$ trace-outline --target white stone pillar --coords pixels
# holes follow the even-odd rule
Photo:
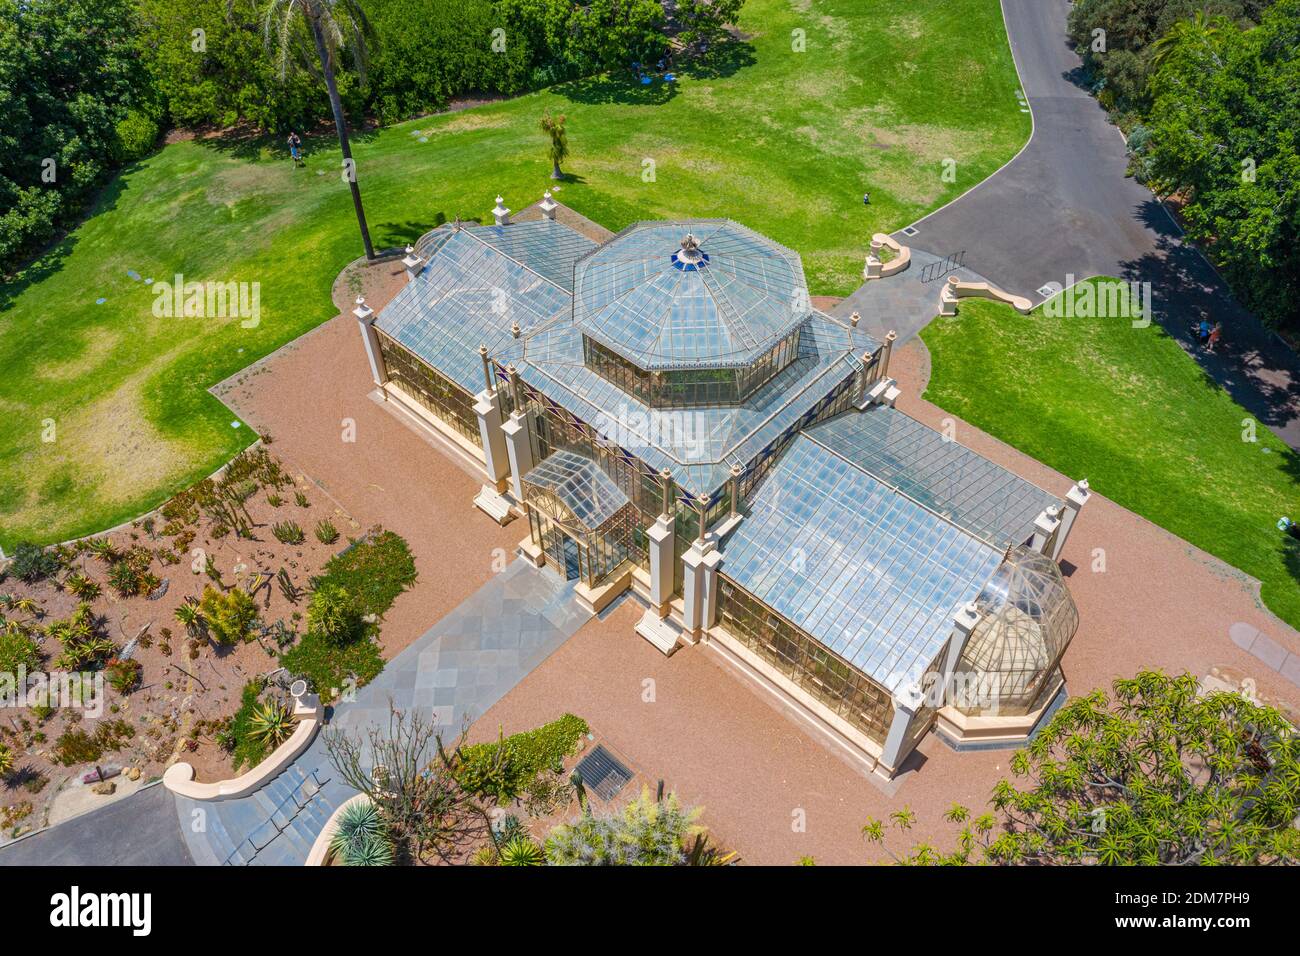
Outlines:
[[[547,190],[539,207],[545,218],[553,221],[556,217],[556,210],[559,204],[553,200],[551,192]]]
[[[504,199],[499,194],[496,198],[496,205],[492,212],[494,218],[495,224],[499,226],[508,225],[510,221],[510,212],[512,211],[504,206]]]
[[[1061,523],[1056,538],[1056,543],[1052,553],[1053,561],[1059,561],[1068,537],[1081,509],[1087,502],[1091,496],[1087,479],[1082,479],[1072,487],[1065,500],[1065,508],[1061,515]]]
[[[683,594],[683,621],[686,631],[692,636],[697,635],[704,618],[706,562],[706,549],[711,548],[711,543],[695,541],[683,556],[684,577]]]
[[[358,296],[356,300],[357,308],[352,311],[357,319],[372,373],[374,384],[381,388],[388,381],[388,377],[380,346],[378,335],[373,325],[377,315],[365,302],[364,297]]]
[[[982,616],[973,602],[968,602],[957,610],[954,616],[954,625],[947,645],[944,659],[942,663],[942,693],[939,698],[941,707],[950,704],[953,687],[953,678],[962,653],[970,636]]]
[[[1059,516],[1059,508],[1053,505],[1043,510],[1035,520],[1034,525],[1034,531],[1031,543],[1033,549],[1050,556],[1054,540],[1061,523]]]
[[[412,281],[421,270],[423,265],[423,260],[420,256],[416,255],[413,246],[409,245],[405,249],[405,256],[402,261],[408,280]]]
[[[488,476],[498,492],[505,490],[510,468],[510,459],[503,427],[500,394],[495,390],[484,390],[477,394],[474,410],[478,418],[480,437]]]
[[[522,504],[524,500],[522,477],[533,468],[534,462],[529,432],[531,424],[527,412],[515,411],[509,416],[509,420],[501,427],[506,440],[511,477],[511,490],[517,502]]]
[[[648,531],[650,566],[650,600],[655,612],[661,616],[665,612],[674,590],[674,557],[675,531],[673,518],[668,515],[661,515]]]
[[[864,279],[880,278],[882,272],[883,261],[881,255],[883,245],[879,240],[873,239],[870,244],[870,251],[866,258],[864,270]]]
[[[717,570],[723,558],[722,553],[715,547],[704,556],[704,572],[702,594],[701,623],[701,631],[706,631],[714,626],[717,620],[717,599],[718,581]]]
[[[881,762],[892,777],[907,754],[904,749],[908,741],[908,733],[913,717],[920,708],[924,698],[920,688],[913,684],[899,689],[894,695],[894,715],[886,739]]]

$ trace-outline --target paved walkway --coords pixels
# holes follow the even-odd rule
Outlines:
[[[954,259],[944,258],[913,248],[911,262],[906,270],[896,275],[866,282],[848,297],[842,300],[830,310],[832,315],[846,318],[856,311],[862,316],[860,326],[882,343],[888,331],[897,331],[899,346],[915,336],[937,315],[940,307],[939,299],[948,276],[954,275],[963,281],[982,282],[989,280]]]
[[[1122,136],[1092,95],[1078,83],[1082,65],[1065,35],[1069,3],[1064,0],[1003,0],[1004,18],[1023,89],[1033,111],[1034,133],[1024,150],[1004,168],[950,204],[913,224],[916,235],[894,234],[915,250],[942,257],[965,251],[965,265],[1009,291],[1041,302],[1043,286],[1102,274],[1151,284],[1155,318],[1191,352],[1198,364],[1236,400],[1293,447],[1300,448],[1300,359],[1232,298],[1230,291],[1193,245],[1187,243],[1166,209],[1145,186],[1126,176],[1128,157]],[[1224,325],[1225,348],[1213,356],[1193,347],[1189,328],[1204,310]],[[909,328],[919,320],[901,317],[898,321]]]
[[[143,789],[130,796],[36,833],[0,848],[0,866],[110,866],[185,866],[194,863],[175,817],[173,795],[159,783]]]
[[[358,691],[356,701],[335,707],[330,723],[303,755],[271,784],[248,798],[208,803],[176,798],[181,830],[196,864],[301,865],[328,815],[354,792],[337,779],[326,752],[325,734],[344,730],[364,740],[369,728],[387,726],[391,706],[430,715],[451,740],[465,723],[475,721],[591,618],[573,598],[573,586],[547,571],[540,572],[518,559],[393,659],[375,681]]]

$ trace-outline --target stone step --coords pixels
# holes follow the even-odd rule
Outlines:
[[[636,633],[643,637],[659,650],[666,655],[670,655],[677,649],[680,632],[669,620],[660,618],[651,610],[647,610],[635,628]]]

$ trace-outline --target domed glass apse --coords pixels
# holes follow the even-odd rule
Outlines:
[[[959,695],[957,706],[964,713],[981,716],[1021,716],[1048,703],[1045,698],[1059,687],[1059,662],[1077,628],[1080,616],[1055,561],[1024,545],[1011,549],[974,602],[981,616],[966,645],[956,670],[967,678],[967,692]]]

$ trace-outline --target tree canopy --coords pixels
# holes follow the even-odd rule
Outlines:
[[[1201,693],[1196,677],[1147,672],[1114,683],[1113,699],[1101,690],[1069,702],[1010,763],[1020,786],[1004,779],[993,790],[990,811],[978,816],[956,804],[944,816],[962,828],[955,847],[946,850],[922,843],[895,860],[911,864],[1254,864],[1300,863],[1300,833],[1293,824],[1300,809],[1300,735],[1277,711],[1232,692]],[[888,829],[884,822],[870,819],[862,830],[869,843],[883,844]],[[905,833],[915,824],[915,815],[905,808],[892,815],[889,826]]]

